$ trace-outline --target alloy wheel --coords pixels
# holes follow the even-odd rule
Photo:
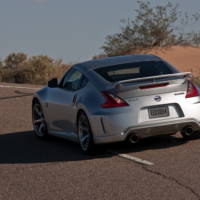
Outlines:
[[[47,134],[47,127],[44,116],[41,106],[39,103],[35,103],[33,106],[33,125],[36,135],[40,137],[41,138],[45,137]]]
[[[78,134],[80,145],[82,150],[87,153],[88,152],[89,152],[93,144],[92,137],[92,135],[90,125],[86,115],[83,113],[81,113],[80,117],[79,115],[78,126]]]

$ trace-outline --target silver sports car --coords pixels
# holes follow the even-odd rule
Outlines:
[[[90,152],[95,144],[125,141],[127,140],[132,143],[136,143],[139,139],[151,136],[162,135],[172,135],[179,131],[185,139],[190,139],[200,128],[200,98],[198,89],[191,80],[191,73],[182,73],[160,58],[153,55],[130,55],[93,60],[77,64],[71,67],[60,80],[54,79],[50,80],[47,86],[35,93],[32,103],[32,109],[33,125],[36,135],[41,138],[45,138],[50,135],[66,138],[73,141],[79,142],[82,150],[86,153]]]

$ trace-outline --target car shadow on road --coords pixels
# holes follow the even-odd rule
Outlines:
[[[163,149],[185,144],[185,140],[171,136],[166,137],[150,138],[142,140],[140,143],[133,145],[128,145],[128,146],[123,143],[104,145],[99,147],[93,154],[89,156],[82,153],[80,149],[78,144],[62,139],[52,137],[46,141],[40,140],[34,136],[33,131],[27,131],[25,132],[20,132],[0,135],[0,164],[5,164],[28,163],[45,163],[49,162],[72,161],[89,160],[93,159],[110,157],[114,156],[110,153],[108,153],[107,149],[111,149],[116,151],[119,153],[131,153],[143,151],[150,149]]]
[[[39,139],[34,135],[33,131],[27,131],[21,132],[11,133],[0,135],[0,164],[31,163],[45,163],[50,162],[69,161],[73,161],[88,160],[100,157],[111,156],[102,151],[94,154],[96,155],[92,156],[84,155],[81,151],[78,144],[71,142],[67,140],[54,137],[50,137],[49,139],[44,141]]]
[[[111,144],[110,147],[111,150],[116,151],[120,153],[130,153],[143,152],[146,150],[161,150],[182,146],[188,142],[188,141],[179,136],[179,133],[175,134],[177,135],[170,135],[172,136],[167,135],[163,135],[159,136],[146,138],[141,140],[137,143],[136,144],[118,143],[120,144],[115,143]],[[195,140],[200,138],[200,136],[199,135],[195,135],[191,140]]]

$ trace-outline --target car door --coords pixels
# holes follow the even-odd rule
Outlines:
[[[76,98],[79,90],[81,86],[81,82],[83,78],[83,76],[81,72],[75,69],[71,69],[63,78],[60,83],[58,88],[51,88],[48,93],[48,103],[47,101],[48,107],[48,120],[49,124],[48,125],[50,132],[58,132],[56,133],[62,132],[69,133],[74,132],[75,115],[76,111]]]

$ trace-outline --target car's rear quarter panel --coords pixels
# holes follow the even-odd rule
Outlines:
[[[125,107],[118,108],[100,109],[97,113],[93,113],[92,120],[95,125],[93,128],[94,130],[95,136],[105,137],[108,136],[112,137],[113,135],[113,140],[119,141],[124,139],[128,136],[126,132],[129,128],[141,126],[140,128],[147,126],[146,125],[154,127],[151,131],[155,131],[155,135],[168,134],[176,133],[179,128],[178,126],[176,127],[175,121],[178,120],[177,123],[181,122],[181,120],[189,120],[194,119],[195,122],[200,123],[200,97],[195,97],[187,99],[185,98],[186,92],[182,92],[178,96],[176,91],[171,93],[159,94],[162,100],[159,103],[154,100],[155,95],[144,96],[124,99],[129,103],[129,106]],[[150,119],[149,117],[148,108],[154,106],[161,106],[163,105],[168,106],[170,115],[167,117],[158,118]],[[174,126],[169,126],[169,130],[164,124],[170,121],[172,125],[174,120]],[[163,128],[160,128],[160,123],[163,123]],[[156,128],[156,124],[159,128]],[[198,128],[196,125],[194,128]],[[154,133],[148,133],[151,135]],[[103,129],[102,126],[104,131],[99,131]],[[183,128],[182,126],[179,127]],[[149,136],[148,134],[145,135]]]

